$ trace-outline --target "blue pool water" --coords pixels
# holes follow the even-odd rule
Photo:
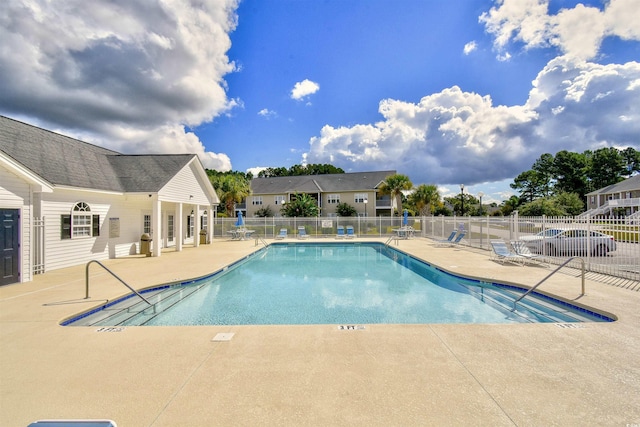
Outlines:
[[[514,312],[512,301],[523,293],[519,289],[465,279],[447,274],[414,258],[384,245],[372,243],[302,243],[288,244],[274,244],[218,274],[197,282],[147,291],[145,296],[155,303],[152,309],[137,298],[130,298],[64,324],[119,325],[235,325],[366,324],[484,323],[565,322],[611,320],[583,311],[575,311],[566,305],[557,307],[548,301],[527,296]]]

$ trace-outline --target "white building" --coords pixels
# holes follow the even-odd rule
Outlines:
[[[219,200],[203,166],[195,154],[166,155],[126,155],[0,116],[0,214],[3,223],[0,237],[1,269],[0,284],[31,281],[33,274],[89,262],[139,253],[148,246],[150,256],[160,256],[162,248],[172,247],[179,252],[184,244],[198,245],[212,239],[212,217]]]

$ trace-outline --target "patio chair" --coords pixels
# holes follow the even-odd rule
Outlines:
[[[529,248],[524,241],[511,241],[511,246],[516,254],[521,256],[525,258],[525,262],[530,261],[546,267],[550,266],[545,256],[532,253]]]
[[[508,262],[523,266],[526,260],[524,257],[510,250],[505,242],[501,240],[491,240],[490,243],[493,252],[492,253],[491,259],[502,264]]]
[[[345,234],[344,227],[342,226],[337,226],[337,230],[336,239],[340,239],[345,238]]]
[[[298,229],[298,238],[301,239],[305,239],[309,238],[309,235],[307,234],[304,226],[299,226]]]
[[[458,232],[457,230],[453,230],[447,239],[436,240],[435,242],[436,246],[449,246],[453,243],[454,239]]]
[[[347,226],[346,229],[346,236],[348,239],[355,238],[356,236],[354,232],[354,230],[353,226]]]
[[[282,240],[280,239],[285,239],[287,236],[287,229],[285,228],[281,228],[279,232],[275,237],[275,239]]]

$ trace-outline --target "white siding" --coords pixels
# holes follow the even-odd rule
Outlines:
[[[43,193],[42,209],[46,222],[45,238],[46,242],[46,271],[85,263],[95,259],[100,260],[125,256],[137,253],[139,249],[139,242],[142,231],[142,212],[149,209],[150,205],[147,196],[125,196],[67,190],[57,190],[53,193]],[[61,239],[61,215],[69,215],[74,205],[81,201],[90,205],[92,215],[100,215],[100,236],[70,239]],[[118,218],[120,229],[119,237],[109,238],[109,218]]]
[[[0,207],[7,209],[20,209],[20,251],[19,260],[20,282],[32,281],[32,265],[30,249],[31,247],[31,228],[32,202],[30,185],[12,173],[3,168],[0,168]]]
[[[211,204],[207,197],[207,195],[202,186],[202,183],[198,180],[196,171],[194,169],[193,161],[178,173],[163,187],[159,193],[159,199],[163,201],[180,202],[192,204],[197,204],[203,206],[210,206]]]

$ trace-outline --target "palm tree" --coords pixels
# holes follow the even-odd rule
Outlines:
[[[383,182],[380,188],[380,193],[390,195],[392,199],[396,198],[398,208],[397,208],[399,216],[402,211],[402,192],[413,189],[413,185],[408,176],[401,174],[395,174],[387,177]],[[392,205],[391,215],[393,218],[393,207]]]
[[[318,215],[319,211],[316,201],[313,197],[305,193],[298,193],[293,195],[292,196],[292,200],[284,205],[280,212],[285,216],[290,217],[312,217]]]
[[[228,217],[233,217],[234,213],[235,203],[239,203],[251,194],[250,184],[248,180],[239,175],[231,174],[219,176],[212,180],[212,183],[220,199],[224,204],[226,212]]]
[[[440,195],[436,185],[432,185],[420,184],[410,196],[410,200],[422,216],[431,215],[432,206],[440,202]]]

